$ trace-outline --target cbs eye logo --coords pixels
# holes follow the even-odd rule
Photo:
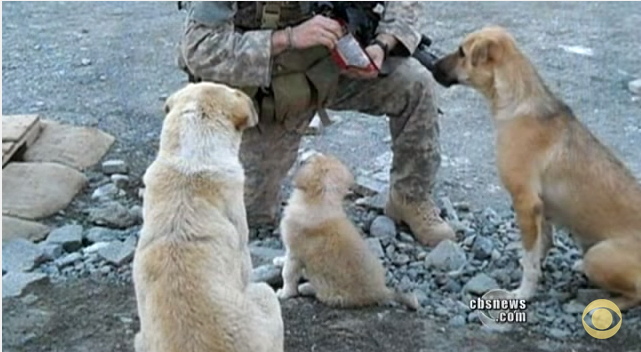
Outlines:
[[[586,307],[583,313],[582,318],[583,325],[588,334],[597,339],[607,339],[615,335],[622,325],[622,316],[618,307],[611,301],[603,299],[599,299],[592,302]]]

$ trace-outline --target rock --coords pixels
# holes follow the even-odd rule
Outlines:
[[[365,241],[372,252],[379,258],[384,258],[385,254],[380,241],[378,238],[366,238]]]
[[[59,258],[54,261],[54,264],[60,269],[70,265],[74,265],[75,263],[80,261],[82,260],[82,256],[81,254],[77,252],[72,252],[74,253],[70,253],[63,257]]]
[[[415,241],[413,236],[404,232],[400,232],[399,235],[400,240],[407,243],[414,243]]]
[[[427,268],[433,267],[445,271],[450,271],[459,270],[466,262],[466,255],[462,248],[460,247],[454,242],[450,240],[444,240],[439,243],[427,256],[425,260],[425,264]]]
[[[24,156],[24,161],[59,163],[81,171],[95,165],[104,156],[115,141],[114,137],[96,128],[75,126],[49,121],[41,121],[43,125],[43,129],[39,137],[34,144],[27,149]],[[59,186],[57,182],[50,180],[54,185]]]
[[[109,242],[119,240],[120,235],[121,231],[111,229],[104,227],[92,227],[85,233],[85,237],[88,241],[92,243],[101,242]]]
[[[26,162],[14,162],[7,165],[2,172],[2,201],[3,215],[10,215],[25,219],[35,220],[50,216],[67,207],[78,192],[86,186],[87,178],[77,170],[57,163],[41,162],[36,163]]]
[[[2,298],[18,297],[29,291],[33,286],[42,283],[50,281],[45,273],[30,273],[10,272],[2,277]]]
[[[479,313],[477,311],[473,311],[468,314],[467,319],[468,323],[474,323],[479,322],[480,324],[480,319],[478,316]]]
[[[369,230],[370,234],[374,237],[381,238],[394,238],[396,235],[396,226],[393,220],[386,216],[381,215],[375,218],[371,225]]]
[[[102,172],[108,175],[117,174],[126,174],[128,171],[128,167],[124,160],[107,160],[102,163]]]
[[[37,222],[25,220],[6,215],[2,215],[2,238],[3,242],[9,241],[15,239],[22,238],[34,242],[44,239],[50,230],[49,227]]]
[[[629,82],[628,84],[628,88],[630,92],[637,95],[641,95],[641,78]]]
[[[548,331],[548,335],[556,339],[564,339],[570,336],[571,336],[571,332],[566,329],[556,328],[550,328]]]
[[[120,189],[124,189],[128,186],[129,182],[129,176],[120,174],[112,174],[110,178],[114,185]]]
[[[438,316],[445,317],[449,316],[449,312],[447,308],[443,307],[439,307],[435,309],[435,314]]]
[[[456,315],[449,320],[449,325],[453,327],[462,327],[466,325],[466,320],[465,316],[461,315]]]
[[[65,251],[70,252],[76,251],[82,247],[83,231],[83,227],[80,225],[66,225],[52,231],[47,238],[45,242],[56,244],[61,244],[65,250]]]
[[[282,249],[277,249],[253,245],[249,246],[253,266],[256,267],[264,265],[273,263],[274,258],[284,256],[286,252]]]
[[[393,257],[393,263],[397,265],[397,266],[401,266],[406,264],[410,262],[410,259],[408,255],[404,254],[398,254]]]
[[[583,304],[582,304],[575,301],[571,302],[570,302],[563,305],[563,311],[570,314],[575,314],[580,313],[582,314],[587,305]]]
[[[487,275],[483,273],[479,273],[467,282],[464,286],[464,291],[467,292],[478,295],[481,295],[492,289],[500,288],[494,279]]]
[[[49,243],[45,241],[38,244],[42,251],[45,260],[50,261],[55,260],[63,255],[64,253],[63,245],[59,243]]]
[[[3,272],[24,272],[32,270],[36,265],[42,262],[45,258],[42,249],[37,245],[25,239],[16,239],[2,244],[2,268]]]
[[[383,211],[387,202],[388,198],[388,192],[386,187],[383,192],[370,196],[358,199],[355,203],[357,205],[364,206],[370,209],[379,211]]]
[[[126,228],[132,226],[136,223],[136,219],[129,213],[129,210],[119,203],[114,201],[103,204],[100,208],[95,208],[90,211],[89,218],[91,222],[97,225],[102,225],[115,228]]]
[[[99,187],[92,193],[91,198],[95,200],[107,200],[112,199],[122,191],[113,183],[108,183]]]
[[[486,237],[481,236],[477,236],[474,241],[472,246],[472,250],[475,258],[481,260],[485,260],[491,257],[494,246],[492,240]]]
[[[114,264],[112,265],[120,266],[130,261],[133,257],[135,250],[135,245],[131,245],[131,243],[122,242],[118,241],[108,243],[110,244],[97,250],[98,255],[109,263]]]
[[[364,172],[359,172],[361,173],[357,173],[356,180],[354,188],[354,192],[361,195],[366,196],[373,196],[377,194],[381,194],[386,192],[388,187],[389,181],[387,180],[380,180],[377,178]]]
[[[446,212],[446,216],[452,221],[456,222],[460,221],[457,213],[452,203],[448,197],[443,197],[442,199],[441,197],[441,202]]]
[[[306,134],[309,135],[318,135],[322,133],[324,125],[323,124],[318,114],[316,114],[313,118],[308,127],[307,126]]]
[[[588,289],[578,289],[576,296],[576,300],[577,302],[586,306],[595,300],[600,299],[611,299],[611,294],[604,290],[596,288],[590,288]]]
[[[83,249],[83,253],[87,254],[96,252],[103,248],[107,247],[109,244],[109,242],[97,242]]]
[[[277,286],[283,283],[282,282],[281,269],[271,264],[267,264],[256,267],[252,270],[250,280],[253,282],[264,282],[272,286]]]
[[[133,205],[129,210],[130,215],[135,219],[135,223],[140,223],[143,219],[143,208],[139,205]]]
[[[86,58],[82,58],[81,61],[81,65],[84,66],[88,66],[92,64],[92,61],[90,59]]]

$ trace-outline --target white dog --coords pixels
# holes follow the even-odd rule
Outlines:
[[[144,223],[132,266],[141,328],[135,339],[136,352],[283,352],[284,330],[279,301],[269,285],[248,283],[252,265],[248,245],[248,231],[243,197],[244,173],[238,155],[243,130],[256,125],[258,117],[250,98],[240,91],[215,83],[188,84],[167,99],[158,157],[145,172]]]

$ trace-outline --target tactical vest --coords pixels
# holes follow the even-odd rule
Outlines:
[[[333,61],[327,48],[319,46],[302,50],[286,50],[272,59],[272,81],[269,87],[235,87],[244,91],[256,101],[260,108],[261,119],[283,121],[290,117],[313,108],[317,108],[324,123],[329,123],[327,116],[322,108],[332,97],[337,88],[340,72],[339,68]],[[294,26],[312,17],[309,7],[309,2],[279,2],[273,1],[265,2],[243,1],[237,3],[237,11],[234,17],[235,30],[239,32],[264,29],[283,29],[289,26]]]

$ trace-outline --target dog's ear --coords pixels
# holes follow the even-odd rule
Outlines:
[[[231,118],[234,125],[239,131],[241,131],[247,128],[253,127],[257,125],[259,121],[259,117],[258,112],[256,108],[252,99],[246,94],[238,90],[234,92],[236,102],[233,109]]]
[[[473,43],[470,50],[470,57],[471,63],[474,67],[491,62],[495,61],[499,59],[500,51],[500,47],[498,43],[494,40],[490,38],[481,38]]]

